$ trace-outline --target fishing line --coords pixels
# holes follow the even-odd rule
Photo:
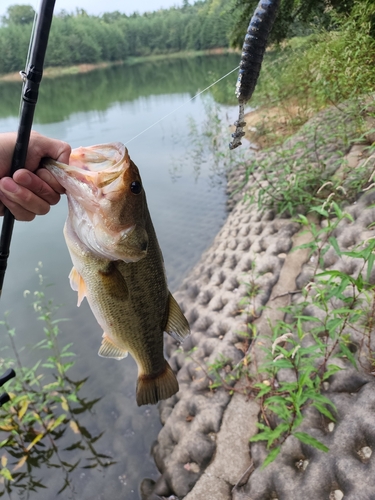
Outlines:
[[[195,95],[187,101],[186,101],[176,108],[158,120],[138,134],[131,139],[125,142],[125,146],[126,145],[143,134],[174,113],[192,101],[196,98],[227,77],[231,74],[239,69],[239,65],[232,70],[226,74]]]

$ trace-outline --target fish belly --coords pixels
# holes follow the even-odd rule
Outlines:
[[[163,333],[168,317],[168,292],[160,249],[154,243],[150,244],[146,257],[136,263],[127,263],[120,261],[111,261],[94,256],[77,238],[73,238],[68,223],[65,233],[74,268],[84,283],[84,292],[93,313],[104,333],[123,354],[112,356],[119,359],[125,356],[128,350],[138,365],[137,404],[154,404],[161,399],[165,399],[178,392],[178,384],[175,376],[163,354]]]

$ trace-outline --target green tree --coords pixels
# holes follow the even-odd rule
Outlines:
[[[279,10],[272,30],[268,41],[280,43],[283,39],[296,35],[309,34],[315,28],[335,29],[337,26],[337,16],[350,16],[354,7],[362,6],[365,9],[370,9],[374,0],[281,0]],[[230,38],[232,46],[238,47],[242,47],[245,35],[251,18],[258,4],[258,0],[235,0],[234,5],[232,10],[237,16]],[[375,19],[371,20],[374,35],[375,37]]]
[[[9,25],[13,24],[20,25],[26,25],[34,22],[35,12],[32,6],[28,5],[13,5],[8,7],[6,16],[2,16],[2,23],[5,25]]]
[[[234,18],[230,10],[233,0],[199,0],[192,4],[185,0],[182,7],[173,7],[143,14],[135,13],[130,16],[118,12],[106,13],[100,17],[88,15],[84,9],[77,9],[73,12],[61,11],[53,20],[46,57],[46,66],[63,66],[84,63],[95,63],[101,61],[125,60],[129,56],[143,56],[191,50],[201,50],[220,47],[228,47],[229,33],[233,28]],[[4,24],[0,29],[0,73],[22,69],[24,62],[20,65],[20,60],[25,61],[34,11],[29,5],[16,5],[8,8],[7,14],[4,18]]]

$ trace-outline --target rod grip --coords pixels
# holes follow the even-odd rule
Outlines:
[[[10,368],[1,376],[0,377],[0,386],[4,385],[5,383],[16,376],[16,375],[15,371],[11,368]]]

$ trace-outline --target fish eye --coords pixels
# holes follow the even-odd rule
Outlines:
[[[136,195],[140,194],[142,191],[142,185],[139,181],[135,181],[131,183],[130,188],[131,192]]]

